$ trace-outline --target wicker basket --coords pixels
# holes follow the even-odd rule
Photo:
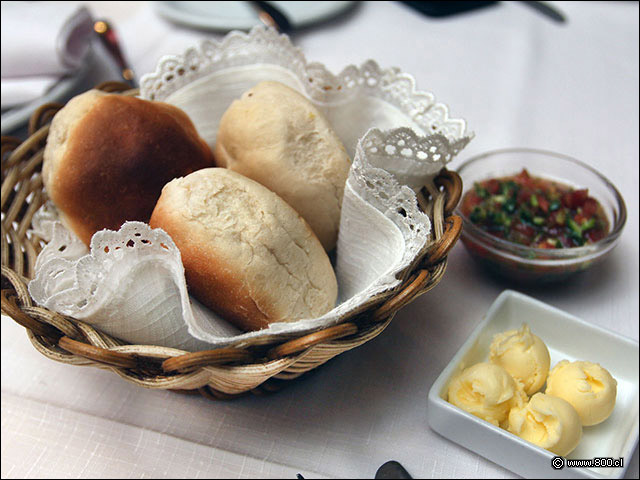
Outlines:
[[[36,257],[44,245],[44,241],[28,232],[34,214],[46,200],[41,173],[43,154],[49,128],[48,124],[62,105],[48,104],[35,111],[29,122],[29,138],[24,142],[12,137],[2,137],[1,247],[2,278],[1,311],[26,328],[29,339],[37,350],[50,359],[76,365],[88,365],[109,369],[127,380],[147,388],[166,389],[189,393],[199,393],[208,398],[217,399],[233,398],[248,392],[259,394],[278,390],[284,385],[342,353],[373,339],[385,329],[399,309],[420,295],[432,289],[442,278],[445,272],[447,255],[459,237],[462,226],[461,218],[450,214],[460,199],[462,184],[458,174],[444,169],[435,180],[441,191],[430,194],[424,188],[418,196],[420,207],[431,217],[435,239],[410,273],[398,287],[337,325],[295,338],[272,337],[258,345],[232,347],[193,353],[159,346],[131,345],[109,336],[82,322],[34,305],[26,286],[33,276]],[[124,84],[110,82],[96,88],[128,95],[137,94],[135,90],[125,91]]]

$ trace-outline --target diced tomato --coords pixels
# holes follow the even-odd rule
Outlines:
[[[527,203],[530,201],[531,196],[533,193],[533,191],[526,187],[519,190],[516,200],[518,204]]]
[[[514,230],[528,237],[532,237],[535,233],[535,229],[531,226],[520,222],[517,222],[513,227]]]
[[[600,229],[594,228],[595,229],[591,229],[584,233],[584,236],[591,242],[596,242],[600,240],[605,237],[605,233],[604,231]]]
[[[465,196],[463,201],[462,210],[465,215],[469,215],[474,207],[482,203],[483,199],[474,191],[469,191]]]
[[[571,209],[575,209],[582,206],[588,198],[588,189],[582,189],[580,190],[576,190],[570,193],[565,193],[562,197],[562,202],[564,206]]]
[[[538,199],[539,208],[546,214],[549,210],[549,202],[543,196],[539,196]]]
[[[577,213],[574,218],[574,221],[579,225],[580,225],[588,219],[588,217],[584,215],[584,211],[583,213]]]
[[[588,189],[581,189],[573,192],[572,193],[572,202],[574,206],[574,208],[581,207],[583,206],[588,197]]]
[[[538,242],[535,246],[535,248],[548,249],[554,249],[556,248],[555,245],[554,245],[549,242],[545,240]]]
[[[489,193],[493,195],[497,194],[500,190],[500,182],[496,179],[491,179],[487,182],[486,183],[485,188],[487,189]]]
[[[598,208],[598,204],[596,200],[592,198],[587,198],[582,206],[582,211],[584,215],[588,218],[592,216],[596,213]]]
[[[521,172],[514,177],[514,181],[518,184],[524,186],[530,186],[531,184],[531,178],[527,170],[523,169]]]

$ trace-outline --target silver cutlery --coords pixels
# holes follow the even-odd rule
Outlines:
[[[251,1],[253,8],[257,11],[259,19],[267,26],[275,28],[281,33],[289,33],[292,29],[292,24],[284,12],[270,3],[265,1]]]
[[[522,3],[533,9],[546,16],[552,20],[561,23],[565,23],[566,21],[565,17],[559,10],[547,3],[540,1],[522,1]]]
[[[127,62],[121,48],[115,31],[107,20],[99,19],[94,22],[93,28],[102,44],[114,60],[120,71],[122,78],[125,82],[130,84],[133,88],[137,88],[137,84],[134,72]]]

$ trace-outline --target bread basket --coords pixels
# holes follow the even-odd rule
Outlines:
[[[129,381],[144,387],[199,394],[212,399],[229,399],[248,393],[261,394],[274,391],[331,359],[376,337],[387,327],[399,309],[438,284],[445,273],[448,253],[455,244],[461,232],[462,220],[452,213],[458,202],[462,191],[462,183],[457,173],[442,169],[435,182],[440,191],[429,193],[425,187],[418,196],[420,207],[429,216],[433,226],[433,241],[416,262],[414,268],[396,288],[378,297],[364,308],[344,318],[336,325],[299,336],[272,336],[261,342],[192,353],[167,347],[144,345],[131,345],[97,330],[83,322],[37,306],[28,293],[27,284],[33,276],[36,258],[45,242],[29,230],[34,214],[47,199],[43,187],[41,172],[43,153],[51,120],[62,104],[46,104],[36,111],[29,121],[29,137],[24,142],[12,137],[2,137],[2,188],[1,192],[2,264],[1,312],[26,328],[28,337],[37,350],[50,359],[65,363],[109,369]],[[125,95],[138,94],[123,83],[109,82],[96,88]]]

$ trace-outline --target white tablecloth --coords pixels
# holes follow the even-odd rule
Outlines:
[[[426,397],[431,384],[474,328],[498,294],[510,285],[485,276],[460,244],[452,251],[446,277],[436,288],[402,310],[378,338],[336,358],[305,379],[270,397],[248,396],[228,403],[139,388],[106,371],[58,364],[43,357],[31,346],[23,329],[6,317],[2,318],[2,477],[116,477],[294,478],[299,471],[306,477],[372,478],[378,466],[391,459],[399,460],[414,477],[511,478],[516,475],[437,435],[426,423]],[[625,197],[630,214],[620,243],[607,262],[564,284],[549,288],[521,288],[517,289],[604,328],[638,341],[638,77],[638,2],[552,2],[568,16],[568,24],[558,25],[521,4],[511,2],[442,20],[424,17],[396,2],[366,2],[344,17],[294,34],[293,39],[309,59],[323,62],[335,72],[373,57],[383,67],[397,66],[414,75],[420,89],[434,92],[438,100],[448,104],[452,116],[465,118],[476,137],[452,165],[483,151],[516,146],[554,150],[580,159],[606,174]],[[136,73],[151,71],[162,54],[178,54],[201,38],[223,36],[175,26],[157,17],[147,2],[88,2],[96,15],[108,15],[114,22]],[[626,478],[638,478],[638,449],[630,459]]]

